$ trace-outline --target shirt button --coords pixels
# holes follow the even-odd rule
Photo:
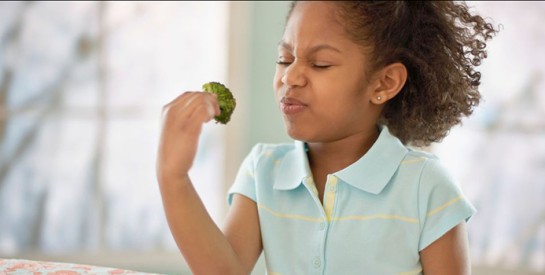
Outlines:
[[[319,224],[320,230],[324,230],[326,226],[326,223],[324,222],[320,222],[320,226]]]
[[[314,262],[313,260],[313,264],[315,268],[319,268],[321,265],[321,261],[319,257],[315,257]]]
[[[329,192],[334,193],[336,190],[336,186],[334,185],[330,185],[328,188]]]

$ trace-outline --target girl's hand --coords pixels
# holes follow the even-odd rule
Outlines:
[[[167,220],[174,238],[185,260],[194,274],[250,274],[262,250],[258,213],[256,203],[250,199],[240,195],[234,196],[231,209],[228,216],[226,229],[224,234],[211,218],[196,191],[188,175],[197,151],[199,138],[203,124],[220,114],[220,110],[217,97],[214,93],[202,92],[185,92],[163,108],[162,129],[159,144],[157,162],[157,177]]]
[[[220,114],[220,111],[216,95],[211,93],[197,92],[185,92],[163,107],[162,118],[162,129],[159,144],[157,161],[156,166],[158,179],[160,183],[166,180],[184,179],[192,165],[195,157],[198,145],[198,140],[204,123],[209,121],[215,116]]]

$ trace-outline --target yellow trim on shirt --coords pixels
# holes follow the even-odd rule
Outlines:
[[[396,215],[376,214],[377,215],[356,216],[333,217],[331,219],[332,221],[353,220],[362,220],[381,219],[394,220],[398,220],[410,223],[419,223],[418,219]]]
[[[303,220],[313,222],[321,222],[325,220],[322,218],[318,218],[301,215],[281,213],[273,210],[267,207],[262,204],[257,204],[258,208],[265,210],[271,214],[275,216],[280,218],[293,219]]]
[[[326,216],[327,220],[330,222],[333,211],[333,209],[335,201],[335,197],[337,186],[337,179],[335,176],[331,176],[329,180],[326,184],[326,189],[324,193],[324,209]]]
[[[460,197],[455,198],[440,206],[428,212],[427,215],[428,217],[433,215],[441,211],[447,207],[461,200],[462,198],[462,196],[458,196]]]
[[[253,179],[255,178],[255,177],[252,171],[246,170],[246,175]]]
[[[414,158],[405,160],[400,163],[404,164],[407,164],[418,163],[426,160],[428,158],[422,157],[417,157],[419,158]]]
[[[406,222],[411,223],[418,223],[418,219],[396,215],[377,214],[375,215],[367,215],[363,216],[355,215],[351,216],[335,217],[331,217],[330,221],[361,220],[383,219],[390,220],[397,220]],[[279,218],[294,219],[303,220],[313,222],[322,222],[326,220],[323,218],[319,218],[306,216],[302,215],[281,213],[273,210],[262,204],[258,204],[258,208],[260,208]]]
[[[304,183],[308,185],[316,197],[318,197],[318,191],[314,182],[312,178],[313,177],[307,177],[304,179]]]

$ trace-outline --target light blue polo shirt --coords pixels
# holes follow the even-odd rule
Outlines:
[[[328,175],[322,206],[313,182],[303,142],[296,141],[292,144],[259,144],[254,147],[241,166],[228,197],[229,204],[234,193],[242,194],[255,201],[258,208],[266,266],[269,275],[409,275],[422,274],[419,252],[459,223],[468,219],[475,211],[453,179],[435,156],[407,148],[383,126],[378,139],[365,155],[347,168]]]

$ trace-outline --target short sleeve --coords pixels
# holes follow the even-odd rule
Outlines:
[[[476,211],[472,204],[467,199],[453,178],[444,167],[437,159],[429,159],[423,169],[420,180],[418,205],[421,230],[419,245],[419,252],[442,236],[461,222],[468,220]]]
[[[256,163],[261,151],[261,143],[253,147],[251,151],[246,157],[243,161],[238,171],[233,184],[230,188],[228,192],[227,200],[229,205],[231,205],[233,196],[235,194],[240,194],[246,196],[256,202],[255,172]]]

